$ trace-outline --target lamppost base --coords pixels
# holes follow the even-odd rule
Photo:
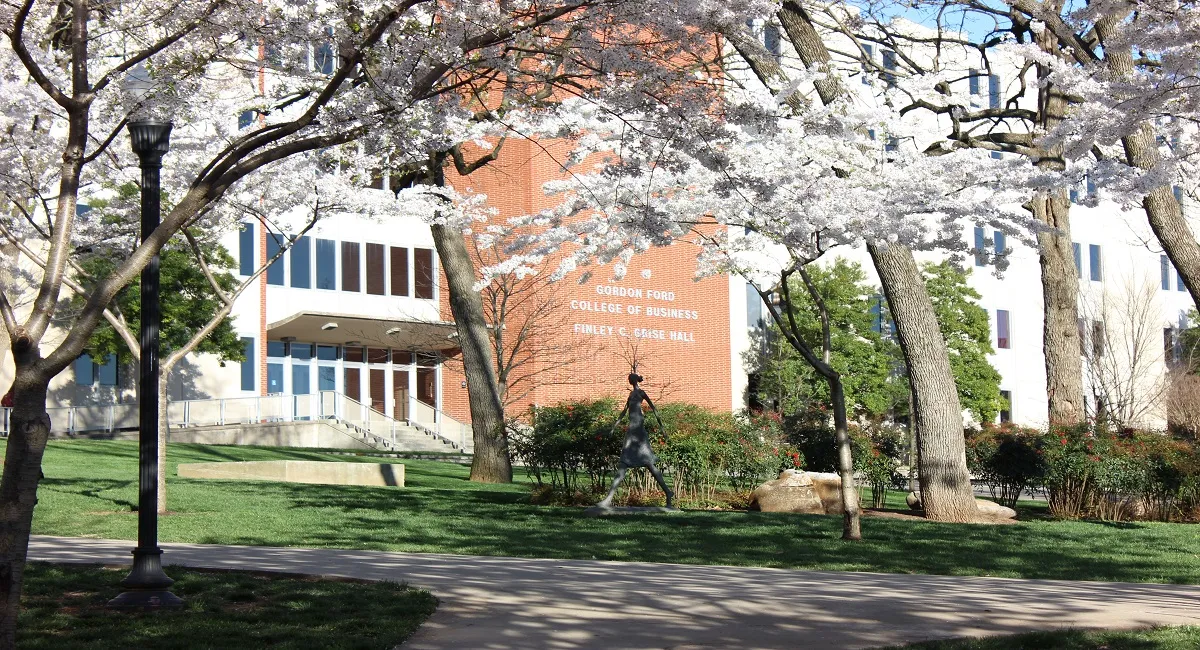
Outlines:
[[[107,603],[109,608],[136,609],[154,609],[175,608],[183,606],[183,600],[168,590],[174,581],[166,575],[161,566],[162,550],[158,548],[148,549],[135,548],[132,552],[135,558],[130,574],[120,583],[125,590],[119,595]]]

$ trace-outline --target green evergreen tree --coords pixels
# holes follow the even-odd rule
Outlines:
[[[955,379],[961,405],[981,422],[993,422],[1002,406],[1000,391],[1000,374],[988,361],[987,356],[993,352],[988,312],[976,303],[982,296],[967,284],[969,272],[947,261],[938,264],[926,263],[921,268],[942,332],[948,346],[950,362]]]

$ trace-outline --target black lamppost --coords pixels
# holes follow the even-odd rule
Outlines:
[[[163,571],[161,561],[162,550],[158,547],[157,526],[159,335],[161,316],[159,297],[159,255],[155,254],[141,273],[141,307],[139,399],[139,466],[138,545],[133,551],[134,560],[131,572],[121,583],[125,590],[108,604],[112,607],[137,608],[179,607],[183,601],[168,590],[173,582]],[[142,172],[141,193],[141,241],[145,241],[160,224],[160,173],[163,157],[169,149],[169,138],[173,123],[153,120],[137,120],[129,123],[133,151],[138,155]]]

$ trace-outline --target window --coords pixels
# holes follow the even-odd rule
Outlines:
[[[317,359],[323,361],[336,361],[338,358],[338,350],[337,346],[318,345],[316,353]]]
[[[421,299],[434,299],[434,277],[433,254],[432,249],[413,248],[415,284],[415,297]]]
[[[884,50],[882,53],[882,61],[885,71],[883,75],[883,79],[889,86],[895,84],[896,77],[895,72],[897,65],[895,52],[891,50]]]
[[[1183,199],[1183,192],[1181,187],[1177,185],[1172,187],[1173,194],[1177,202],[1182,203]]]
[[[993,74],[988,75],[989,87],[989,106],[992,108],[1001,108],[1001,90],[1000,79],[998,75]]]
[[[1082,277],[1081,243],[1073,242],[1072,246],[1074,257],[1075,266],[1077,271],[1077,277],[1081,279]]]
[[[336,290],[336,242],[330,240],[316,239],[316,288],[321,289]]]
[[[392,363],[395,365],[412,365],[413,361],[413,356],[412,352],[408,351],[392,350]]]
[[[1101,248],[1099,245],[1089,245],[1090,276],[1091,281],[1102,281],[1103,277],[1102,271]]]
[[[1186,287],[1181,275],[1176,271],[1176,289],[1181,292],[1186,291]]]
[[[1096,194],[1097,187],[1095,182],[1089,174],[1085,178],[1085,183],[1086,191],[1089,196]]]
[[[1072,187],[1069,192],[1069,200],[1073,203],[1077,203],[1079,199],[1079,193],[1077,188]]]
[[[1012,421],[1012,395],[1010,391],[1002,390],[1000,391],[1001,403],[999,415],[999,419],[1000,423],[1008,423]]]
[[[888,137],[884,145],[884,151],[889,152],[894,152],[898,150],[899,146],[899,139],[895,137]]]
[[[344,348],[344,360],[347,362],[360,363],[364,361],[364,349],[360,346],[348,346]]]
[[[101,386],[118,386],[118,358],[116,354],[108,354],[103,365],[96,366],[96,374],[98,382]]]
[[[996,314],[997,320],[997,348],[1002,349],[1010,349],[1010,315],[1008,310],[997,310]]]
[[[289,253],[291,270],[291,286],[297,288],[311,289],[312,250],[310,237],[303,236],[295,240]]]
[[[385,281],[386,274],[385,261],[385,245],[368,243],[366,247],[366,293],[373,295],[382,295],[386,294]]]
[[[256,268],[255,259],[256,240],[254,227],[254,223],[242,222],[239,234],[239,273],[244,276],[249,276],[253,274]]]
[[[873,60],[874,52],[874,46],[869,44],[863,44],[863,50],[866,60],[862,65],[862,84],[867,85],[870,83],[870,65]]]
[[[986,266],[986,256],[985,247],[986,249],[985,233],[983,228],[978,226],[974,228],[975,252],[974,251],[975,262],[975,266]]]
[[[1167,363],[1178,362],[1177,338],[1175,329],[1171,327],[1163,328],[1164,360]]]
[[[389,360],[389,350],[385,348],[367,348],[367,362],[373,364],[386,364]]]
[[[1080,353],[1083,356],[1087,357],[1087,342],[1086,321],[1082,317],[1077,320],[1077,334],[1079,339]]]
[[[253,391],[256,389],[255,382],[257,360],[255,354],[254,338],[244,337],[241,340],[244,347],[244,354],[245,360],[241,362],[241,390],[246,391]]]
[[[342,242],[341,246],[342,268],[342,291],[356,292],[360,291],[360,286],[359,275],[360,271],[359,256],[359,244],[355,242]]]
[[[336,391],[336,368],[331,366],[322,366],[318,368],[318,390],[323,391]]]
[[[292,343],[289,345],[291,358],[301,361],[307,361],[313,358],[313,344],[309,343]]]
[[[409,296],[408,248],[404,248],[390,247],[391,296]]]
[[[238,130],[242,130],[248,128],[253,124],[255,116],[255,111],[251,110],[247,110],[240,113],[238,117]]]
[[[1092,321],[1092,349],[1095,358],[1103,357],[1105,348],[1105,341],[1104,343],[1105,333],[1103,321]]]
[[[993,152],[990,152],[990,157],[994,159],[1000,160],[1004,157],[1003,156],[1002,152],[995,151],[991,151]]]
[[[969,90],[969,94],[972,96],[977,96],[982,94],[980,81],[981,75],[980,71],[975,69],[970,69],[968,78]]]
[[[1007,249],[1006,242],[1006,235],[1000,231],[994,231],[994,250],[997,257],[1004,255]]]
[[[282,250],[283,236],[275,233],[268,233],[267,242],[267,260],[275,259],[270,264],[267,270],[267,284],[284,286],[284,261],[282,256],[277,259],[273,258]]]
[[[882,334],[884,330],[883,325],[883,297],[879,295],[874,295],[871,299],[869,311],[872,323],[871,328],[874,332]]]
[[[760,296],[754,286],[750,283],[746,283],[747,319],[747,327],[751,329],[760,329],[764,327],[763,308],[763,304]]]
[[[1169,258],[1165,255],[1160,255],[1161,288],[1164,290],[1170,290],[1171,268]]]
[[[273,358],[280,358],[286,356],[286,344],[281,341],[269,341],[267,345],[267,356]]]
[[[778,60],[781,56],[781,35],[778,26],[771,24],[767,24],[764,29],[763,39],[764,47]]]
[[[310,384],[310,369],[308,365],[302,364],[292,364],[292,394],[297,395],[305,395],[311,393]]]
[[[91,357],[85,353],[77,358],[74,363],[75,379],[76,386],[93,386],[95,378],[94,362]]]
[[[332,74],[335,66],[336,57],[332,40],[334,30],[330,27],[326,27],[324,31],[326,35],[330,40],[325,41],[317,45],[314,51],[314,70],[322,74]]]
[[[277,363],[269,363],[267,366],[267,394],[283,393],[283,364]]]

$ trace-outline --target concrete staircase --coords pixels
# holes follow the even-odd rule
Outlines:
[[[398,422],[395,426],[395,437],[394,444],[392,438],[377,435],[351,423],[339,420],[327,420],[330,425],[367,446],[376,450],[394,452],[400,451],[409,452],[454,453],[461,451],[449,442],[410,424]]]

